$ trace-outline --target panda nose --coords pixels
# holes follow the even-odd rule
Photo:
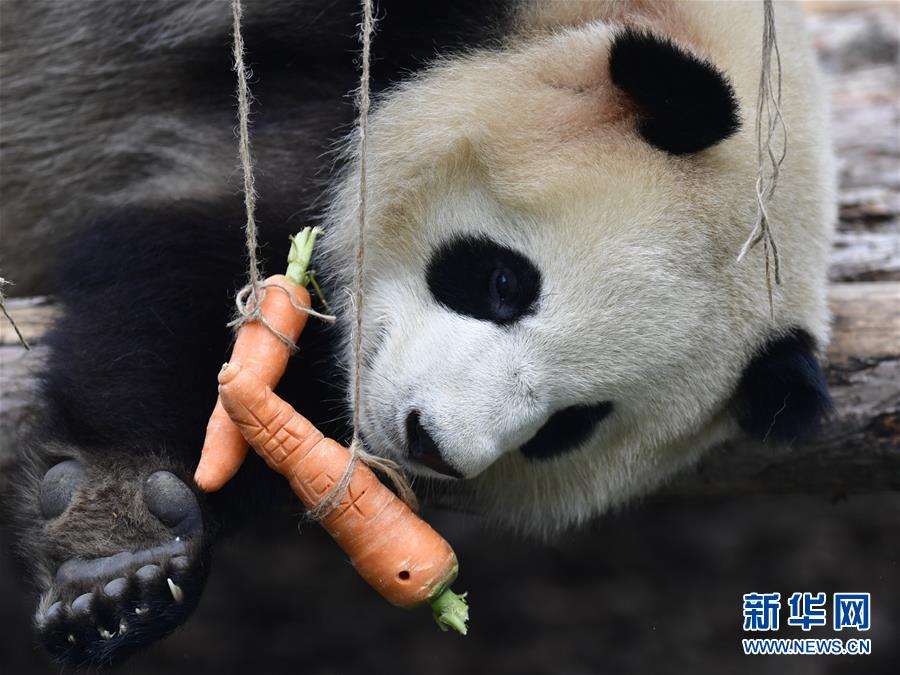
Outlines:
[[[414,410],[407,416],[406,423],[408,457],[446,476],[460,479],[464,477],[460,472],[452,467],[445,461],[435,440],[421,423],[419,412]]]

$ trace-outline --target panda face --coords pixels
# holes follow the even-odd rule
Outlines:
[[[417,217],[421,222],[414,240],[405,229],[393,241],[387,231],[371,248],[366,290],[362,390],[362,433],[371,450],[403,462],[411,472],[439,479],[475,478],[508,456],[540,471],[540,465],[589,451],[622,432],[636,416],[658,410],[657,434],[661,423],[676,429],[710,407],[710,388],[687,377],[694,344],[703,343],[704,312],[713,311],[703,285],[683,262],[681,248],[686,246],[695,261],[703,258],[704,236],[691,243],[673,233],[656,242],[645,234],[664,231],[686,217],[676,205],[662,210],[640,182],[602,199],[588,196],[562,213],[537,215],[511,210],[463,173],[462,184],[435,199]]]
[[[755,151],[751,133],[739,125],[745,95],[756,90],[759,63],[741,61],[754,50],[727,46],[729,74],[672,40],[596,22],[531,36],[513,50],[484,52],[439,64],[383,97],[369,122],[367,238],[361,359],[361,433],[371,452],[395,459],[439,493],[521,531],[550,532],[575,524],[654,485],[739,428],[735,407],[745,370],[769,339],[783,337],[799,326],[818,338],[826,333],[822,284],[827,246],[827,165],[814,180],[813,161],[803,159],[805,170],[784,177],[770,209],[792,209],[792,228],[780,233],[779,249],[804,274],[793,275],[789,292],[776,288],[775,316],[769,316],[761,250],[739,266],[735,261],[755,216]],[[358,165],[352,155],[329,203],[325,255],[339,285],[351,285],[357,238]],[[772,390],[767,375],[751,378],[765,430],[786,399],[801,400],[805,394]],[[792,146],[793,160],[818,156],[806,109],[784,107],[795,128],[807,125],[808,135]],[[809,364],[813,341],[800,338],[771,351],[784,363]],[[353,377],[352,301],[338,292],[338,311],[346,328],[344,359]],[[807,387],[809,410],[819,411],[827,401],[819,381]],[[723,22],[698,10],[695,20],[714,33]],[[715,11],[750,13],[750,4],[721,3]],[[690,2],[678,11],[695,12]]]
[[[557,403],[537,394],[534,383],[523,374],[536,371],[527,351],[506,337],[515,321],[535,311],[538,275],[530,261],[520,255],[510,256],[510,250],[485,239],[456,239],[436,251],[426,275],[430,293],[446,310],[511,328],[495,332],[496,353],[483,355],[485,379],[473,382],[475,390],[472,394],[480,397],[479,410],[493,414],[493,419],[506,419],[507,437],[490,438],[492,430],[500,428],[485,420],[480,440],[482,447],[480,455],[461,452],[454,444],[452,419],[436,432],[428,429],[443,420],[431,411],[451,408],[426,388],[414,398],[419,400],[405,417],[405,446],[412,470],[423,470],[427,475],[460,478],[477,473],[500,454],[517,451],[526,458],[536,460],[548,459],[574,449],[590,438],[594,429],[613,409],[611,401],[566,405],[564,400]],[[469,256],[474,250],[490,255],[473,262]],[[425,371],[431,373],[439,369],[439,364],[423,362]],[[505,352],[509,363],[490,375],[490,369],[503,362]],[[530,330],[519,330],[519,342],[526,341]],[[455,268],[443,270],[436,266],[453,262]],[[534,432],[534,417],[544,420]],[[478,410],[469,410],[469,416],[481,416]],[[486,339],[475,335],[476,344]],[[469,332],[474,326],[461,329]]]

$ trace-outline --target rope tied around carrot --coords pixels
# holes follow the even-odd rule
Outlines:
[[[336,319],[335,315],[321,313],[297,302],[283,286],[276,283],[260,282],[255,289],[250,282],[235,295],[236,317],[227,326],[238,330],[247,322],[258,321],[277,337],[293,352],[297,350],[296,342],[273,325],[261,310],[268,292],[272,288],[285,293],[294,309],[329,323],[334,323]],[[316,237],[320,232],[320,228],[306,228],[291,238],[291,247],[288,259],[288,267],[285,276],[295,284],[305,286],[313,283],[321,298],[321,294],[312,271],[308,269]]]

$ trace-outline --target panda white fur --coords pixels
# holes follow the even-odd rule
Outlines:
[[[362,430],[372,448],[424,476],[467,478],[457,491],[495,519],[522,530],[550,533],[577,523],[655,485],[712,445],[739,432],[741,373],[767,343],[802,329],[821,347],[829,336],[824,282],[834,206],[833,176],[822,87],[803,31],[800,7],[778,3],[776,14],[788,149],[770,211],[784,275],[769,309],[762,245],[738,264],[737,256],[756,218],[757,157],[754,124],[761,66],[762,3],[630,3],[585,1],[529,6],[509,47],[446,60],[384,96],[371,120],[368,155],[368,249],[366,274]],[[333,269],[348,272],[340,280],[349,285],[356,236],[357,175],[351,169],[325,217]],[[777,410],[799,403],[770,383]],[[506,290],[506,308],[497,300],[498,272]],[[353,316],[346,303],[339,315]]]
[[[544,535],[578,524],[658,484],[720,440],[745,432],[770,442],[789,442],[818,425],[830,403],[817,357],[828,340],[825,271],[833,212],[833,178],[823,94],[797,5],[775,3],[788,151],[769,210],[780,253],[782,278],[769,309],[762,246],[735,261],[756,217],[757,148],[754,130],[764,5],[760,2],[465,1],[437,4],[385,0],[375,46],[368,162],[368,223],[361,410],[363,436],[371,451],[399,460],[417,477],[416,488],[525,533]],[[227,4],[213,0],[128,4],[89,0],[62,12],[56,3],[12,0],[4,8],[4,158],[0,174],[5,243],[0,265],[25,290],[55,293],[62,317],[48,334],[36,423],[18,443],[20,459],[8,505],[21,554],[37,590],[36,631],[51,654],[70,665],[118,661],[184,622],[200,599],[214,542],[254,517],[296,502],[281,480],[252,457],[221,494],[203,495],[190,480],[215,395],[215,373],[228,352],[231,298],[244,279],[243,211],[235,169]],[[279,269],[289,233],[313,217],[326,227],[319,266],[344,325],[339,335],[312,321],[278,391],[332,436],[347,438],[347,376],[352,376],[349,286],[355,260],[358,165],[352,137],[332,179],[330,145],[353,121],[355,2],[246,0],[245,31],[257,100],[253,127],[264,257],[269,270]],[[61,240],[60,255],[49,269],[39,265]],[[176,602],[169,579],[183,591]]]

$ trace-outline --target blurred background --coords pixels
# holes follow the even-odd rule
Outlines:
[[[571,674],[624,672],[671,673],[897,673],[900,660],[900,496],[896,493],[763,495],[722,498],[657,495],[609,515],[590,527],[547,544],[524,542],[491,530],[474,518],[442,511],[425,515],[453,544],[463,565],[457,588],[471,593],[471,631],[467,637],[439,633],[427,613],[393,610],[360,581],[333,543],[314,525],[296,528],[297,514],[241,534],[220,546],[203,600],[193,618],[174,635],[114,671],[124,673],[430,673],[536,673]],[[840,218],[831,273],[833,282],[900,280],[900,3],[807,2],[808,21],[831,92],[840,178]],[[743,593],[779,591],[784,598],[796,591],[869,591],[872,595],[871,656],[745,656],[741,653]],[[10,555],[10,537],[0,530],[0,674],[58,672],[35,648],[30,628],[32,602]],[[775,637],[805,637],[800,630],[781,629]],[[833,635],[825,629],[809,634],[818,638]]]

